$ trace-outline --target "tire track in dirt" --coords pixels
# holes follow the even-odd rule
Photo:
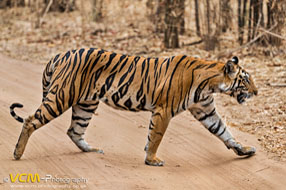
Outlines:
[[[233,152],[228,149],[197,122],[192,117],[189,113],[185,112],[174,118],[171,122],[157,154],[166,161],[165,167],[152,167],[144,165],[144,148],[147,136],[150,113],[144,112],[135,113],[118,111],[101,104],[87,131],[86,139],[92,146],[103,148],[105,155],[93,153],[83,153],[74,145],[66,134],[70,121],[71,114],[69,110],[58,118],[36,132],[31,137],[24,155],[20,161],[13,161],[13,151],[21,130],[21,124],[16,122],[9,114],[9,105],[14,102],[22,102],[24,106],[23,110],[18,109],[17,113],[22,116],[27,116],[35,111],[41,102],[41,76],[44,66],[32,64],[14,60],[0,54],[0,184],[0,189],[11,189],[12,182],[2,182],[2,178],[9,177],[10,172],[14,176],[18,173],[37,173],[42,177],[48,174],[59,177],[88,178],[86,185],[86,189],[282,189],[286,187],[286,163],[270,160],[259,146],[254,136],[231,129],[237,139],[243,143],[257,146],[258,152],[256,156],[246,159],[238,158]],[[48,182],[41,181],[38,185],[45,185],[43,189],[51,189],[47,185],[64,185],[64,183]]]

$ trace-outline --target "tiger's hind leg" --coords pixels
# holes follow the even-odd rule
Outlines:
[[[93,148],[84,140],[84,135],[87,128],[92,117],[92,116],[97,108],[99,103],[99,101],[95,101],[97,102],[87,103],[88,102],[83,103],[79,103],[76,105],[72,107],[72,118],[71,125],[67,132],[68,135],[71,139],[77,146],[80,149],[84,152],[94,152],[103,153],[103,151],[99,149]]]
[[[63,112],[67,109],[61,111],[61,112],[58,111],[56,103],[52,101],[44,101],[33,115],[30,116],[26,119],[24,121],[23,127],[17,143],[14,152],[14,159],[19,160],[23,154],[29,138],[33,132],[46,124],[53,119],[59,116]]]

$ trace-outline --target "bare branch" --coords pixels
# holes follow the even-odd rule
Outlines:
[[[36,24],[36,28],[40,28],[43,22],[43,20],[50,8],[53,2],[53,0],[50,0],[48,4],[43,12],[44,13],[40,16],[39,17]]]
[[[286,37],[280,35],[269,31],[270,30],[265,30],[264,28],[260,27],[259,30],[264,32],[270,35],[274,36],[283,40],[286,40]]]
[[[255,42],[260,38],[266,34],[267,33],[266,31],[270,32],[271,31],[277,26],[277,25],[278,24],[274,25],[268,30],[266,30],[262,33],[258,35],[253,39],[247,43],[237,48],[235,48],[231,50],[227,51],[228,50],[224,50],[218,53],[215,57],[215,58],[219,59],[223,57],[228,57],[233,54],[233,53],[245,48],[249,46]]]

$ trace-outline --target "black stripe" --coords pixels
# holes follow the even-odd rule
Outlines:
[[[49,104],[47,104],[43,103],[44,106],[47,110],[50,115],[55,118],[57,117],[57,115],[54,111]]]
[[[115,53],[111,53],[109,57],[109,59],[104,68],[106,70],[111,64],[113,59],[115,58],[117,54]]]
[[[202,81],[199,85],[195,92],[194,98],[194,102],[197,103],[200,99],[200,95],[203,90],[206,86],[208,84],[209,80],[219,75],[220,74],[216,74]]]
[[[87,118],[84,118],[80,116],[76,116],[72,115],[72,120],[80,120],[87,121],[91,119],[91,117]]]
[[[211,104],[213,103],[214,99],[213,97],[211,100],[211,101],[205,104],[202,104],[203,107],[207,107]]]
[[[70,128],[68,131],[73,133],[74,134],[79,136],[84,135],[76,132],[75,132],[74,128]]]
[[[36,130],[37,130],[36,126],[33,122],[32,125],[35,131]]]
[[[100,93],[98,97],[101,98],[105,95],[106,91],[105,86],[107,85],[103,85],[101,88]]]
[[[43,115],[44,123],[47,124],[50,120],[47,119],[45,115]]]
[[[150,58],[147,58],[147,66],[145,74],[145,81],[147,81],[148,73],[149,75],[149,70]]]
[[[97,56],[93,63],[92,64],[90,69],[88,70],[91,71],[92,71],[97,64],[99,60],[102,56],[102,54],[106,51],[103,50],[99,50],[101,51],[98,51],[96,56]],[[87,66],[84,70],[84,73],[87,73],[89,66],[91,63],[91,61],[94,59],[90,59],[89,63],[85,63],[88,65]],[[104,55],[104,59],[106,56],[107,55]],[[106,66],[102,66],[102,68],[104,67]]]
[[[220,119],[219,122],[216,128],[213,132],[213,134],[216,134],[219,130],[221,126],[222,122]]]
[[[159,77],[161,76],[162,67],[167,60],[168,59],[164,59],[164,61],[160,64]]]
[[[173,109],[174,105],[174,95],[173,97],[171,107],[171,114],[173,118],[174,116],[174,107]]]
[[[118,103],[119,99],[118,92],[117,92],[113,94],[111,98],[112,98],[114,104],[116,105]]]
[[[231,86],[230,90],[234,90],[233,89],[237,81],[237,77],[236,79],[235,77],[233,85]]]
[[[56,100],[56,103],[57,109],[59,113],[59,115],[62,114],[62,107],[59,100],[60,99]],[[61,103],[64,105],[64,102]],[[57,96],[56,95],[56,97],[57,97]]]
[[[57,93],[59,85],[58,84],[56,85],[51,89],[50,88],[50,93],[55,94]]]
[[[125,106],[130,110],[132,106],[132,102],[130,98],[128,98],[124,103]]]
[[[178,83],[180,84],[180,88],[179,86],[180,92],[180,97],[178,102],[177,111],[175,112],[179,113],[180,106],[181,102],[182,102],[182,108],[184,110],[186,110],[184,103],[184,100],[183,103],[182,100],[183,94],[184,85],[183,82]],[[189,63],[189,60],[187,60],[184,66],[184,68],[181,72],[180,79],[180,81],[184,81],[184,79],[183,72],[187,69],[185,69],[187,64]],[[185,95],[186,97],[186,94]]]
[[[68,59],[70,55],[70,51],[66,52],[66,53],[62,59],[62,62],[65,58],[67,60]]]
[[[56,62],[60,55],[61,54],[58,54],[54,57],[53,62]]]
[[[191,61],[187,68],[188,69],[196,62],[199,60],[194,60],[192,61]]]
[[[214,67],[218,64],[217,63],[213,63],[206,68],[207,69],[209,69]]]
[[[147,140],[151,142],[151,140],[149,134],[147,138],[149,139]]]
[[[206,114],[202,117],[197,120],[201,121],[205,120],[209,117],[214,116],[216,112],[215,108],[208,114]]]
[[[119,70],[119,72],[122,70],[128,61],[129,57],[126,57],[128,58],[124,61]]]
[[[166,65],[165,76],[167,72],[167,71],[169,67],[170,62],[170,58],[169,58]]]
[[[128,83],[126,83],[121,87],[119,89],[120,98],[122,98],[128,91],[129,86]]]
[[[124,81],[128,74],[128,72],[124,73],[126,74],[123,74],[119,81],[117,86],[119,87]]]
[[[137,93],[136,96],[136,101],[140,100],[139,99],[143,94],[143,79],[140,86],[140,88]]]
[[[107,92],[109,90],[114,80],[116,73],[114,73],[109,76],[107,78],[105,82],[107,88]]]
[[[195,103],[199,102],[201,93],[208,83],[210,81],[207,79],[205,80],[199,84],[198,88],[196,89],[194,97],[194,101]]]
[[[90,48],[87,52],[86,56],[85,57],[85,63],[87,63],[91,54],[92,54],[95,49],[94,48]]]
[[[147,93],[149,93],[150,85],[150,77],[148,77],[147,88]]]
[[[133,67],[133,62],[132,62],[129,67],[128,70],[128,72],[131,72],[134,66]]]
[[[218,135],[219,137],[224,134],[224,133],[226,129],[226,127],[225,127],[222,132]]]
[[[35,118],[40,121],[41,124],[44,124],[42,120],[43,120],[41,115],[41,111],[39,108],[35,113]]]
[[[200,102],[202,102],[206,101],[209,97],[208,95],[207,97],[200,100]]]
[[[215,126],[217,122],[214,122],[208,129],[212,134],[213,132],[212,131],[214,126]]]
[[[83,128],[86,128],[87,127],[89,123],[84,123],[76,122],[76,124]]]
[[[186,97],[187,97],[187,102],[185,98],[184,101],[185,103],[185,100],[187,104],[189,102],[190,94],[193,84],[194,80],[194,71],[199,68],[201,68],[199,66],[201,65],[199,65],[192,70],[192,74],[191,83],[188,90],[187,91],[188,93]],[[197,61],[198,60],[195,60],[190,63],[191,65]]]
[[[16,115],[17,114],[13,111],[10,111],[10,113],[14,118]]]
[[[119,65],[123,60],[126,56],[127,55],[122,55],[119,60],[114,66],[111,71],[112,72],[114,72],[117,68]]]
[[[76,75],[75,74],[71,83],[69,91],[69,93],[68,97],[69,95],[68,104],[70,106],[73,104],[75,96],[74,97],[76,89],[75,88],[75,83],[73,81],[75,81],[75,79]]]
[[[168,100],[170,91],[172,84],[173,77],[176,71],[176,70],[181,62],[188,56],[183,55],[185,56],[182,56],[181,58],[177,63],[173,71],[169,80],[169,86],[167,92],[167,96],[166,100],[167,102],[166,106],[168,107],[168,103],[169,101]]]
[[[145,94],[141,100],[140,99],[140,104],[136,107],[141,110],[145,110],[145,108],[144,108],[146,104],[146,95]]]
[[[82,110],[89,113],[94,113],[95,109],[93,109],[81,108],[81,110]]]
[[[18,116],[17,117],[16,119],[15,117],[16,120],[22,123],[24,122],[23,118],[22,118]]]
[[[144,61],[142,63],[141,76],[141,78],[144,72],[146,59],[144,59]]]
[[[158,63],[158,58],[155,58],[154,63],[154,78],[156,74],[157,73]]]
[[[155,101],[156,102],[152,102],[152,106],[156,105],[159,99],[162,95],[165,88],[164,88],[167,81],[166,79],[165,81],[162,88]]]

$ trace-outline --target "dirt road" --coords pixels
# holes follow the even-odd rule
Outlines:
[[[243,143],[256,146],[258,151],[256,156],[246,159],[238,158],[233,152],[228,149],[197,122],[193,118],[188,112],[184,112],[172,120],[158,152],[160,158],[164,159],[166,163],[164,167],[152,167],[144,165],[144,149],[148,131],[149,113],[136,113],[117,111],[100,103],[98,114],[93,119],[87,130],[86,139],[92,146],[102,148],[106,154],[88,153],[83,153],[74,145],[66,134],[70,121],[71,113],[69,111],[36,132],[31,137],[24,155],[20,161],[13,161],[13,151],[21,130],[21,124],[14,120],[9,113],[9,105],[14,102],[22,102],[25,108],[16,110],[19,115],[26,116],[34,112],[41,102],[41,74],[44,66],[18,61],[0,55],[0,189],[121,189],[244,189],[272,189],[286,189],[286,164],[277,162],[269,159],[260,147],[253,136],[231,129],[236,138]],[[29,178],[28,174],[39,174],[40,182],[19,182],[19,178],[13,183],[10,176],[12,174],[12,180],[24,172],[28,176],[22,175],[20,179],[24,181]],[[78,184],[66,179],[79,179]]]

